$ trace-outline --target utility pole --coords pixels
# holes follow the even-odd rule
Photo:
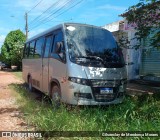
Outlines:
[[[26,11],[25,15],[25,19],[26,23],[25,27],[26,35],[27,40],[28,38],[28,15]]]

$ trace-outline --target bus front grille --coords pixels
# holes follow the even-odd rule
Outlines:
[[[116,87],[120,85],[121,83],[121,81],[119,80],[97,80],[93,79],[95,80],[91,79],[91,83],[92,87]]]

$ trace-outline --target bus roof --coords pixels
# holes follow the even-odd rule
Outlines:
[[[104,28],[93,25],[85,24],[80,23],[76,23],[70,22],[72,23],[63,23],[55,26],[47,30],[32,37],[27,40],[26,43],[38,38],[39,37],[40,37],[53,31],[54,30],[56,30],[64,27],[65,24],[73,24],[71,25],[77,24],[85,26],[91,26],[97,28],[98,28],[102,29],[107,30],[105,29]]]
[[[31,41],[46,34],[50,33],[52,31],[63,27],[63,24],[58,24],[60,25],[57,25],[45,31],[34,36],[30,38],[26,41],[26,43]]]

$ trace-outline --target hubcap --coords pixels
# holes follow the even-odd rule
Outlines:
[[[60,99],[59,94],[60,93],[56,92],[54,93],[53,94],[53,100],[58,101]]]

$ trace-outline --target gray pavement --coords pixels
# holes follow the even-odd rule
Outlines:
[[[155,94],[160,94],[160,82],[149,81],[141,80],[131,80],[133,81],[129,81],[127,85],[127,94],[130,95],[136,95],[149,94],[153,94],[157,93]]]

